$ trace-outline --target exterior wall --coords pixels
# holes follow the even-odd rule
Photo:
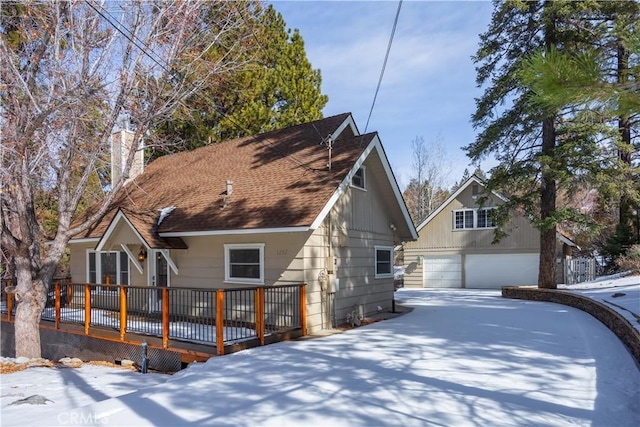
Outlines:
[[[472,185],[469,185],[437,215],[424,227],[420,230],[418,240],[414,242],[407,242],[404,247],[405,263],[405,270],[404,283],[405,287],[423,287],[423,275],[422,266],[418,264],[418,257],[433,255],[461,255],[464,266],[464,255],[473,254],[528,253],[539,253],[539,233],[523,215],[517,213],[512,216],[510,222],[506,225],[505,230],[508,235],[496,244],[492,244],[494,229],[475,229],[453,230],[453,211],[460,209],[471,209],[480,207],[472,195]],[[496,206],[502,203],[497,197],[491,197],[483,204],[485,208]],[[465,275],[463,270],[462,275],[463,287],[465,282]]]
[[[97,242],[90,242],[86,243],[80,243],[70,244],[70,272],[72,283],[85,283],[87,280],[87,267],[86,263],[87,257],[87,251],[94,249]]]
[[[404,287],[423,287],[423,268],[418,263],[418,257],[460,255],[462,268],[462,284],[466,287],[465,257],[469,255],[496,254],[539,254],[540,250],[539,239],[539,233],[523,215],[517,213],[512,215],[510,223],[504,229],[509,235],[496,245],[492,244],[494,229],[477,229],[453,230],[453,210],[479,207],[472,195],[472,184],[453,200],[421,230],[417,241],[406,243],[403,249],[405,270]],[[557,240],[555,249],[557,262],[556,267],[556,276],[559,284],[563,279],[563,261],[567,255],[571,254],[571,248],[565,243]],[[497,206],[502,202],[494,197],[487,200],[483,207]]]
[[[355,315],[366,316],[375,313],[380,308],[386,310],[391,308],[394,293],[393,270],[390,278],[375,278],[375,246],[393,246],[396,239],[390,224],[399,220],[391,213],[399,210],[389,208],[389,200],[396,200],[378,157],[374,152],[365,163],[365,171],[366,190],[350,187],[334,207],[325,224],[325,233],[331,223],[332,249],[336,264],[330,278],[331,284],[335,289],[334,314],[337,324],[345,323],[348,315],[355,311]],[[337,278],[338,285],[334,286]]]
[[[348,187],[319,228],[309,232],[226,235],[182,237],[189,249],[170,250],[170,256],[178,268],[178,274],[170,270],[169,284],[173,288],[187,287],[210,288],[242,288],[250,285],[225,282],[224,244],[252,243],[264,244],[264,286],[307,283],[307,325],[310,332],[331,327],[331,318],[335,316],[337,323],[344,323],[349,313],[366,316],[378,311],[378,307],[387,310],[391,308],[394,293],[393,270],[388,278],[375,278],[375,246],[392,246],[400,240],[390,225],[404,222],[401,211],[395,205],[395,196],[378,155],[374,150],[365,163],[366,190]],[[86,252],[95,247],[95,243],[71,244],[72,280],[79,283],[87,281]],[[123,221],[114,232],[106,249],[121,250],[121,243],[127,244],[135,255],[141,246],[138,237]],[[133,266],[129,268],[132,284],[145,285],[152,282],[150,271],[155,254],[150,250],[141,275]],[[328,303],[335,298],[333,306]]]

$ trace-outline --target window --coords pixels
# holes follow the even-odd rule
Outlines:
[[[474,210],[462,210],[460,211],[454,211],[454,217],[455,221],[454,228],[457,229],[469,229],[474,228]]]
[[[491,221],[490,216],[490,209],[481,209],[477,211],[477,228],[491,228],[495,226],[493,222]]]
[[[264,284],[264,244],[227,244],[225,247],[225,281],[227,282]]]
[[[89,251],[88,256],[87,283],[98,283],[102,284],[107,283],[107,277],[110,284],[120,284],[129,285],[129,258],[125,252],[101,252]]]
[[[454,230],[486,228],[492,228],[496,226],[490,218],[490,211],[494,208],[486,208],[482,209],[477,209],[455,210],[454,213]]]
[[[356,171],[352,178],[351,185],[354,187],[361,189],[366,189],[365,182],[365,167],[363,166]]]
[[[393,277],[392,260],[393,262],[393,248],[391,247],[375,246],[375,278],[382,278]]]

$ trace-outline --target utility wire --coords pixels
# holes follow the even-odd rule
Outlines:
[[[105,9],[99,5],[105,12],[109,15],[110,19],[93,5],[90,0],[86,0],[87,5],[89,6],[119,32],[123,36],[137,47],[144,54],[171,76],[174,74],[163,64],[159,62],[164,60],[148,46],[147,46],[134,34]],[[312,172],[317,173],[317,170],[308,166],[302,161],[297,158],[280,147],[271,142],[267,142],[270,144],[297,165]],[[234,125],[238,129],[246,133],[248,137],[258,140],[252,132],[237,122],[224,112],[220,110],[218,106],[213,104],[213,108],[221,115]],[[242,13],[238,10],[236,5],[236,10],[249,27],[260,48],[266,53],[255,34],[252,27],[248,25]],[[122,26],[130,35],[139,40],[142,46],[134,40],[121,29]],[[192,91],[195,96],[204,98],[204,95],[197,91]],[[118,25],[113,22],[114,20]]]
[[[390,52],[396,28],[402,4],[402,0],[400,0],[398,6],[393,25],[391,34],[389,40],[383,64],[375,93],[370,111],[367,120],[365,127],[364,134],[366,134],[371,116],[374,108],[383,77]]]
[[[124,33],[120,27],[122,27],[126,29],[128,33],[138,40],[140,39],[128,29],[100,5],[100,9],[102,9],[119,25],[115,25],[112,20],[99,10],[90,0],[86,0],[86,4],[91,8],[110,24],[115,29],[135,46],[140,50],[155,63],[162,68],[165,72],[171,76],[173,76],[173,74],[165,65],[161,64],[157,58],[161,58],[152,50],[153,56],[146,50],[150,50],[148,46],[142,46],[128,35]],[[144,45],[144,44],[141,40],[140,42]]]

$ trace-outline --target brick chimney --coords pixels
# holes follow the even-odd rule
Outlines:
[[[134,132],[128,129],[128,123],[124,122],[119,130],[115,130],[111,135],[111,186],[113,187],[122,175],[123,170],[126,164],[128,154],[133,142]],[[125,183],[129,182],[142,173],[144,169],[144,150],[143,143],[140,141],[140,145],[136,151],[134,160]]]

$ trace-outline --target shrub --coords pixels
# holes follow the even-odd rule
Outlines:
[[[622,270],[640,270],[640,244],[636,244],[631,246],[627,251],[625,255],[618,257],[616,261],[617,266]]]

